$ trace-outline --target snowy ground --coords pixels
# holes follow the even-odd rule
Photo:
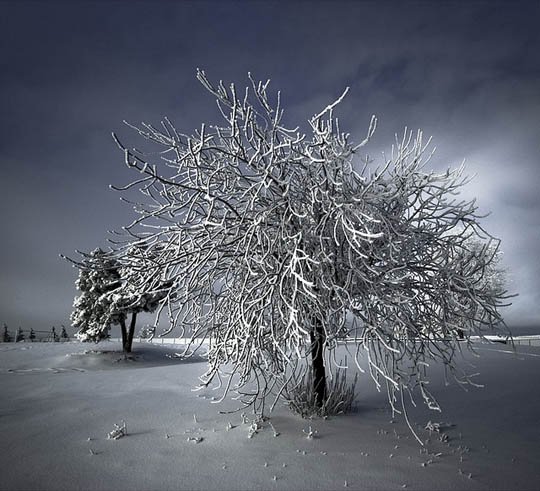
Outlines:
[[[185,361],[165,357],[175,349],[170,346],[135,344],[134,360],[125,360],[116,352],[121,346],[110,342],[97,345],[70,343],[0,343],[0,449],[1,453],[0,490],[46,489],[139,490],[184,489],[246,490],[427,489],[540,489],[540,398],[537,379],[540,368],[540,347],[518,346],[517,356],[502,344],[478,345],[482,357],[474,360],[485,388],[464,392],[458,385],[445,386],[438,376],[432,388],[444,408],[442,415],[419,407],[409,414],[415,425],[422,428],[429,421],[448,424],[441,434],[419,429],[421,437],[430,440],[424,449],[415,441],[403,420],[392,422],[383,394],[378,394],[366,375],[358,383],[358,407],[355,413],[326,420],[305,421],[278,406],[270,420],[280,435],[276,436],[269,425],[251,438],[240,414],[220,414],[220,410],[235,408],[234,403],[210,404],[215,392],[191,392],[204,368],[204,359]],[[107,440],[107,434],[123,419],[127,424],[128,435],[118,440]],[[305,437],[309,425],[319,432],[314,440]],[[86,352],[106,349],[108,353]]]

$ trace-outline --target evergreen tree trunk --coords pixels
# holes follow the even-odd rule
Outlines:
[[[315,319],[315,324],[314,328],[310,333],[311,349],[313,378],[313,387],[315,394],[317,407],[321,408],[323,405],[327,397],[327,393],[326,378],[324,360],[324,349],[325,335],[323,327],[319,320]]]
[[[127,331],[125,321],[126,320],[122,317],[120,320],[120,324],[122,337],[122,345],[124,353],[126,351],[127,339]]]
[[[127,338],[126,342],[123,346],[124,350],[124,352],[129,353],[131,353],[134,334],[136,322],[137,314],[138,313],[134,312],[132,314],[129,330],[127,333]]]

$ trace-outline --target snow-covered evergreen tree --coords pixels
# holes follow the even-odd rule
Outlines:
[[[75,285],[81,293],[74,301],[72,314],[70,318],[73,326],[79,329],[75,336],[80,340],[97,342],[106,338],[111,326],[125,320],[125,313],[118,313],[113,311],[112,304],[111,292],[121,287],[120,264],[110,253],[98,248],[84,256]]]
[[[108,337],[111,326],[117,324],[121,327],[123,351],[131,352],[137,316],[141,312],[153,312],[169,293],[171,281],[157,282],[150,279],[140,269],[141,260],[148,260],[138,248],[133,247],[119,260],[112,252],[106,252],[99,248],[87,254],[83,252],[83,261],[74,263],[79,267],[79,275],[75,286],[83,293],[74,300],[74,309],[71,316],[73,326],[79,329],[76,335],[80,340],[97,342]],[[131,317],[128,326],[126,323],[129,313]]]
[[[267,92],[268,84],[250,79],[251,86],[240,92],[234,85],[212,84],[203,72],[198,72],[199,81],[216,99],[224,122],[213,126],[204,124],[192,135],[183,134],[166,118],[159,127],[146,124],[133,128],[148,142],[149,152],[128,148],[115,136],[128,167],[138,172],[138,179],[121,190],[139,186],[143,198],[133,206],[139,216],[124,229],[124,242],[118,239],[119,255],[136,245],[152,258],[141,265],[146,275],[170,279],[176,296],[169,296],[167,313],[171,326],[189,330],[198,345],[200,336],[210,338],[208,371],[202,376],[203,385],[226,378],[225,391],[233,387],[242,394],[241,400],[263,412],[267,395],[279,396],[285,387],[307,370],[311,370],[317,404],[322,407],[327,396],[326,373],[335,362],[335,348],[339,339],[353,338],[358,366],[363,353],[376,387],[386,387],[392,408],[405,392],[417,387],[430,407],[438,407],[426,388],[426,368],[431,360],[441,361],[458,377],[456,355],[460,330],[467,336],[493,331],[503,325],[500,310],[506,294],[482,280],[494,256],[486,253],[470,258],[470,239],[497,249],[499,243],[482,229],[476,203],[456,199],[467,180],[462,167],[441,172],[426,170],[431,154],[421,132],[405,132],[379,164],[359,153],[375,132],[376,120],[373,116],[365,139],[359,144],[352,143],[349,134],[342,132],[333,111],[345,94],[309,120],[311,137],[283,125],[280,93],[272,102]]]

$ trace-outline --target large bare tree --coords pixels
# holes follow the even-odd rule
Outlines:
[[[405,392],[417,386],[431,408],[439,407],[426,388],[425,368],[431,360],[442,361],[455,376],[461,376],[455,354],[474,336],[504,326],[499,310],[505,300],[505,291],[482,280],[497,254],[498,242],[481,227],[476,203],[459,199],[460,189],[468,182],[461,167],[441,173],[426,170],[431,154],[421,132],[405,132],[377,165],[361,153],[376,129],[376,119],[372,117],[366,138],[357,145],[340,128],[334,110],[348,92],[309,120],[310,135],[284,127],[280,93],[270,98],[267,83],[253,81],[243,92],[232,85],[213,85],[202,71],[197,71],[200,82],[215,97],[223,119],[220,125],[204,125],[192,135],[181,133],[168,118],[157,127],[144,123],[134,128],[150,148],[140,150],[128,148],[114,135],[128,167],[141,174],[139,179],[120,189],[138,188],[144,196],[133,203],[138,217],[125,229],[117,244],[119,251],[136,244],[154,252],[146,269],[174,281],[175,298],[166,308],[169,326],[181,328],[199,344],[204,337],[209,340],[208,369],[201,379],[203,383],[224,382],[224,395],[232,388],[241,393],[241,401],[263,412],[268,395],[277,396],[301,374],[309,370],[318,407],[327,399],[327,376],[334,361],[337,342],[346,339],[354,342],[354,357],[361,370],[363,357],[377,387],[386,387],[393,409]],[[466,343],[457,343],[462,334]]]

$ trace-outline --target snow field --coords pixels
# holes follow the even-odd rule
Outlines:
[[[367,375],[359,379],[357,409],[354,413],[325,420],[304,421],[278,405],[270,420],[248,439],[252,413],[219,414],[236,408],[234,401],[212,404],[219,394],[212,390],[192,391],[205,367],[203,359],[183,360],[167,358],[179,348],[136,343],[131,359],[123,359],[118,343],[87,344],[83,343],[0,344],[0,386],[2,393],[0,405],[0,446],[4,464],[0,479],[0,489],[74,489],[113,490],[210,489],[222,490],[447,489],[538,489],[540,471],[537,464],[540,453],[540,397],[530,378],[540,367],[540,349],[521,346],[516,357],[503,345],[479,345],[480,359],[468,357],[482,375],[477,378],[487,386],[466,392],[454,384],[445,388],[439,369],[431,387],[443,406],[443,413],[435,413],[419,406],[408,413],[420,436],[429,442],[421,448],[401,418],[391,418],[383,394],[377,393]],[[115,441],[106,437],[124,419],[128,435]],[[423,429],[429,421],[442,424],[439,432]],[[315,437],[308,438],[310,426]]]

